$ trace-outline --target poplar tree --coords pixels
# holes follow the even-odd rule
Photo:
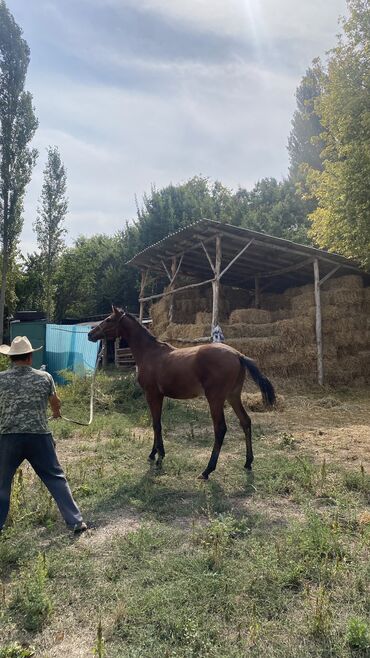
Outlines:
[[[30,58],[29,48],[22,36],[22,31],[15,21],[4,1],[0,0],[0,238],[2,245],[0,302],[0,343],[3,342],[5,296],[9,269],[14,258],[23,223],[23,202],[25,189],[30,179],[37,155],[37,151],[29,146],[36,130],[38,123],[33,110],[31,94],[24,89],[26,76]]]
[[[64,237],[67,232],[64,223],[65,218],[68,208],[68,201],[66,195],[66,173],[58,148],[54,146],[47,149],[47,162],[44,172],[44,179],[37,218],[34,225],[41,257],[44,275],[44,307],[49,320],[53,318],[54,308],[55,276],[58,265],[58,261],[65,245]]]

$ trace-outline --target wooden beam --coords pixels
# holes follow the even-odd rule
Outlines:
[[[261,272],[256,275],[260,278],[266,278],[287,273],[294,271],[295,271],[310,264],[312,264],[313,260],[311,256],[310,258],[297,264],[282,268],[266,273]]]
[[[239,252],[229,263],[219,275],[220,280],[223,276],[228,270],[240,257],[249,247],[254,241],[252,238]],[[216,259],[217,257],[217,252],[216,254]]]
[[[322,329],[321,299],[320,296],[320,286],[319,263],[318,259],[316,258],[313,263],[314,271],[314,289],[315,299],[316,321],[316,334],[317,356],[317,363],[318,381],[319,385],[323,385],[324,381],[323,358]]]
[[[339,265],[334,268],[325,276],[319,281],[319,284],[320,286],[326,281],[339,269],[340,269],[341,265]]]
[[[176,257],[172,257],[171,268],[171,275],[170,284],[169,288],[172,289],[173,287],[173,283],[176,277],[177,271],[177,266]],[[174,298],[173,293],[170,298],[170,305],[168,313],[168,318],[170,323],[172,323],[173,319],[174,303]]]
[[[170,291],[166,291],[162,293],[153,295],[143,298],[138,299],[140,302],[144,302],[149,301],[155,299],[159,299],[168,295],[173,294],[188,289],[205,285],[212,283],[215,279],[209,279],[202,282],[198,282],[180,287]]]
[[[214,274],[215,272],[215,266],[214,266],[212,261],[205,246],[203,242],[201,242],[201,245],[204,251],[209,262],[211,268],[213,272]]]
[[[179,272],[182,263],[183,257],[183,253],[180,258],[178,265],[176,269],[176,261],[177,261],[176,257],[172,257],[171,274],[172,276],[170,282],[171,286],[173,284]],[[175,267],[174,265],[175,262]]]
[[[166,273],[169,280],[171,281],[171,276],[169,271],[166,265],[162,259],[161,258],[161,263]]]
[[[211,330],[213,331],[214,327],[219,324],[219,301],[220,283],[221,273],[220,275],[222,256],[222,250],[221,237],[219,234],[216,238],[216,252],[215,267],[214,271],[215,273],[215,277],[212,283],[213,298],[212,309],[212,325]]]
[[[148,270],[142,270],[141,273],[141,281],[140,294],[140,298],[144,295],[145,291],[146,281],[147,283]],[[140,301],[139,320],[141,322],[142,322],[144,314],[144,302]]]

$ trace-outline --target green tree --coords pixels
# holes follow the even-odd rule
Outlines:
[[[288,149],[290,161],[290,178],[294,180],[305,180],[305,170],[307,165],[312,169],[322,170],[322,163],[321,152],[324,146],[322,136],[324,129],[315,105],[316,100],[320,97],[322,92],[325,76],[320,60],[316,59],[306,73],[296,91],[297,108],[293,115],[291,132],[288,141]]]
[[[33,310],[40,311],[44,310],[45,288],[44,274],[45,268],[43,261],[39,254],[35,252],[21,258],[20,271],[16,284],[16,293],[18,301],[18,308],[25,310]]]
[[[61,256],[56,277],[56,319],[61,320],[65,317],[74,317],[89,316],[109,311],[111,303],[120,301],[112,298],[112,292],[107,284],[107,279],[111,274],[119,259],[119,236],[96,235],[91,237],[79,237],[75,242],[74,247],[65,250]],[[122,281],[122,286],[126,285]]]
[[[319,245],[355,259],[364,266],[370,267],[370,196],[369,191],[370,165],[370,16],[368,0],[348,0],[349,18],[343,23],[344,33],[339,39],[337,47],[330,53],[324,87],[316,105],[324,130],[323,171],[311,170],[310,174],[311,188],[318,202],[318,207],[312,214],[312,235]]]
[[[41,206],[38,210],[38,215],[34,225],[42,262],[44,266],[44,306],[48,320],[52,319],[54,310],[55,275],[57,270],[58,260],[65,245],[64,237],[67,232],[64,222],[68,207],[68,202],[66,196],[66,173],[58,148],[54,146],[47,149],[47,162],[44,172],[44,179],[41,196]]]
[[[29,181],[36,158],[36,151],[29,146],[38,124],[33,110],[31,94],[24,90],[25,81],[30,55],[28,45],[22,36],[22,32],[7,8],[4,1],[0,0],[0,237],[2,244],[2,260],[0,306],[0,343],[3,339],[4,311],[8,272],[14,257],[23,222],[22,216],[24,192]]]
[[[302,243],[309,243],[308,234],[309,225],[308,214],[310,207],[310,203],[301,198],[296,189],[295,183],[290,180],[279,182],[272,177],[260,180],[251,191],[239,189],[235,195],[234,213],[232,219],[232,223],[250,229]]]

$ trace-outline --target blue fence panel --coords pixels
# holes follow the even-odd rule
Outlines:
[[[59,383],[64,383],[63,379],[58,373],[62,370],[68,369],[80,375],[83,375],[94,370],[99,348],[99,342],[95,343],[88,341],[87,335],[91,328],[90,326],[72,325],[65,325],[47,324],[46,331],[46,368]]]

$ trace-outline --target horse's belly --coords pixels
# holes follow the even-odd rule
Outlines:
[[[159,381],[159,390],[167,397],[177,399],[189,399],[198,397],[204,394],[203,388],[199,381],[194,379],[189,381],[189,379],[183,378],[177,378],[172,381]]]

